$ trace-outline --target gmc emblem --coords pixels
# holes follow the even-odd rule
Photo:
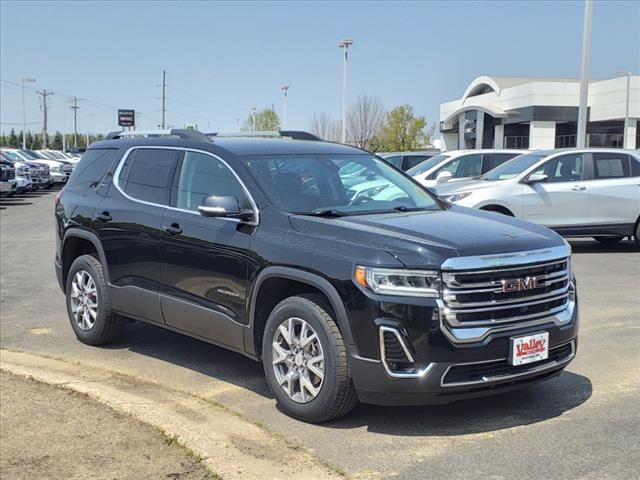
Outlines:
[[[543,277],[526,277],[516,279],[502,280],[502,293],[507,293],[530,290],[541,288],[545,286],[545,282]]]

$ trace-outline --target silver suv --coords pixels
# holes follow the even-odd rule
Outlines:
[[[435,188],[439,197],[457,205],[493,211],[520,218],[549,227],[566,236],[592,236],[603,244],[614,244],[626,237],[635,236],[636,245],[640,248],[640,155],[638,151],[615,149],[573,149],[561,150],[534,151],[512,159],[476,180],[445,185]]]

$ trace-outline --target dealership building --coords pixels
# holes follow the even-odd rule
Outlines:
[[[469,84],[461,98],[440,105],[440,128],[443,150],[491,148],[508,148],[539,149],[576,147],[576,141],[580,82],[575,79],[518,77],[496,77],[482,76],[475,79]],[[588,95],[588,117],[586,146],[597,147],[640,148],[640,129],[637,122],[640,117],[640,76],[629,75],[605,80],[590,81]]]

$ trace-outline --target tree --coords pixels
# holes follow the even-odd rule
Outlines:
[[[268,108],[249,116],[245,121],[241,130],[246,132],[255,131],[278,131],[280,128],[280,122],[277,114],[272,108]]]
[[[335,142],[339,141],[341,136],[341,123],[331,119],[329,115],[325,113],[314,113],[310,123],[310,132],[323,139],[323,140]]]
[[[431,129],[429,133],[425,132],[426,121],[423,116],[416,117],[413,108],[409,105],[404,104],[393,109],[386,116],[385,123],[381,129],[379,134],[373,142],[372,146],[378,151],[406,151],[415,150],[425,146],[429,143],[433,128]]]
[[[56,131],[54,135],[52,143],[50,148],[56,150],[62,150],[63,146],[63,141],[61,132],[57,131]]]
[[[9,146],[14,148],[18,148],[20,145],[20,141],[17,136],[14,129],[12,128],[9,135],[8,142]]]
[[[375,97],[365,95],[361,95],[351,107],[348,112],[347,117],[347,138],[350,143],[360,148],[367,149],[371,147],[373,138],[379,133],[385,119],[384,105]]]
[[[33,149],[34,147],[34,137],[31,131],[27,131],[26,134],[25,138],[26,148],[29,149]]]

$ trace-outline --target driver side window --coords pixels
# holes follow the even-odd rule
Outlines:
[[[482,158],[482,154],[473,154],[460,157],[454,160],[444,167],[436,172],[435,176],[442,171],[447,171],[451,173],[453,178],[457,178],[472,177],[481,175]]]
[[[543,174],[548,177],[547,182],[566,182],[583,180],[583,154],[571,154],[560,156],[553,159],[541,166],[535,173],[538,174]]]
[[[185,153],[180,173],[176,203],[177,208],[194,211],[199,207],[208,196],[235,196],[238,200],[240,207],[244,209],[250,209],[250,204],[240,183],[228,167],[217,159],[209,155],[189,151]]]

